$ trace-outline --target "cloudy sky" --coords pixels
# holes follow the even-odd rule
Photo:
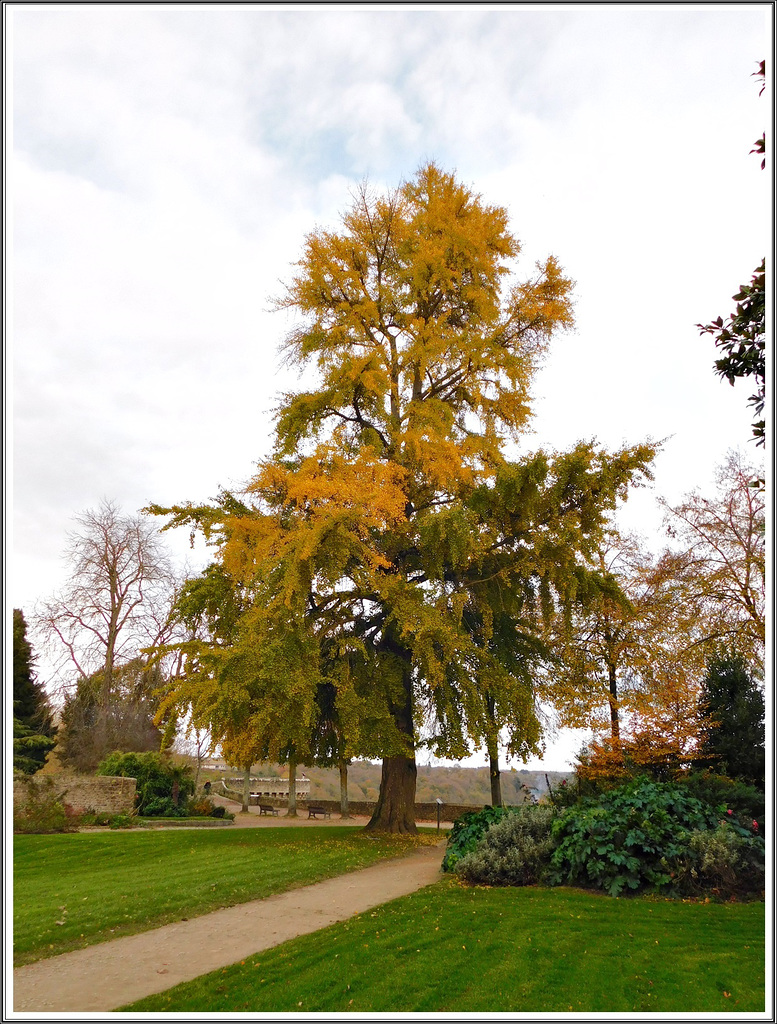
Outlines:
[[[576,283],[577,331],[560,338],[537,381],[533,445],[564,447],[591,436],[608,445],[666,438],[653,489],[628,503],[625,525],[656,533],[655,494],[675,500],[692,488],[711,491],[714,467],[737,444],[754,457],[745,384],[732,389],[713,374],[714,344],[694,326],[731,311],[731,297],[766,252],[770,215],[768,177],[750,151],[766,125],[771,101],[751,75],[769,51],[771,5],[525,5],[261,6],[19,5],[7,4],[9,265],[6,356],[12,369],[8,429],[9,484],[7,606],[29,610],[58,586],[67,571],[61,555],[73,515],[108,496],[132,512],[149,503],[202,500],[247,478],[255,462],[269,451],[275,395],[293,384],[279,369],[276,350],[291,322],[270,310],[310,229],[335,223],[361,179],[392,188],[430,158],[509,211],[527,277],[535,260],[553,252]],[[182,538],[172,541],[177,558],[187,554]]]

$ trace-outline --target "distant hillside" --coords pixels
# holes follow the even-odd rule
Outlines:
[[[446,803],[466,804],[479,806],[491,803],[488,769],[456,766],[418,766],[416,798],[418,802],[432,802],[438,797]],[[508,769],[501,774],[503,799],[506,804],[521,803],[520,788],[524,784],[539,797],[547,792],[546,773],[552,787],[560,783],[562,779],[572,777],[572,772],[548,772]],[[382,766],[366,761],[355,761],[348,768],[348,793],[351,800],[377,800]],[[311,798],[339,800],[339,772],[337,768],[298,766],[298,773],[304,773],[311,781]],[[284,766],[260,764],[251,769],[254,775],[269,776],[286,773]]]

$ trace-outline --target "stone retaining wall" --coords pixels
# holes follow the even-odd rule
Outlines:
[[[466,812],[482,810],[482,805],[475,806],[443,803],[440,807],[440,820],[451,822]],[[415,821],[437,822],[437,803],[415,803]],[[340,800],[318,800],[311,798],[306,801],[298,801],[298,809],[306,810],[309,805],[319,806],[332,813],[340,813]],[[375,801],[355,801],[349,800],[349,812],[355,815],[372,816],[376,806]],[[278,806],[286,807],[286,803],[278,801]]]
[[[340,814],[340,800],[308,798],[297,798],[298,813],[306,812],[309,806],[318,806],[334,814]],[[443,803],[440,808],[440,820],[450,822],[467,812],[483,810],[483,804],[478,806]],[[437,802],[415,804],[415,821],[437,822]],[[376,801],[367,801],[349,800],[349,812],[354,815],[371,817],[376,807]],[[286,810],[288,803],[286,799],[264,798],[249,799],[249,805],[254,806],[260,803]],[[243,800],[241,795],[231,790],[225,791],[214,786],[212,794],[216,796],[222,795],[239,803]]]
[[[65,806],[71,808],[73,813],[79,814],[89,811],[113,814],[132,814],[135,807],[136,780],[132,778],[100,776],[85,776],[62,774],[49,774],[14,780],[14,805],[26,801],[29,782],[36,788],[42,784],[51,785],[52,790],[62,801]]]

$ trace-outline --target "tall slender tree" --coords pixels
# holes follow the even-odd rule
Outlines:
[[[27,625],[22,609],[13,609],[12,651],[13,657],[13,762],[15,768],[27,774],[33,774],[44,766],[49,752],[55,747],[57,731],[48,697],[44,688],[38,681],[35,670],[35,658],[27,633]]]

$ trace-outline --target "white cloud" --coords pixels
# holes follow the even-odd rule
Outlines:
[[[523,272],[552,251],[578,283],[578,332],[558,340],[537,383],[536,443],[564,444],[595,434],[608,444],[674,435],[658,461],[657,489],[673,493],[707,480],[730,443],[745,443],[750,430],[745,394],[713,376],[711,342],[699,338],[695,324],[728,311],[735,288],[748,277],[766,247],[767,178],[748,151],[768,118],[768,97],[759,100],[751,73],[766,51],[768,13],[756,6],[701,8],[468,6],[422,10],[225,8],[62,5],[11,9],[14,149],[10,186],[14,214],[11,341],[14,364],[14,494],[16,563],[8,582],[11,602],[25,606],[54,586],[63,568],[57,560],[71,515],[107,495],[134,509],[150,502],[204,498],[249,475],[256,460],[268,452],[274,394],[286,386],[275,355],[289,320],[266,310],[301,250],[304,234],[319,224],[334,225],[360,178],[391,187],[430,157],[454,169],[490,202],[505,204],[524,247]]]

